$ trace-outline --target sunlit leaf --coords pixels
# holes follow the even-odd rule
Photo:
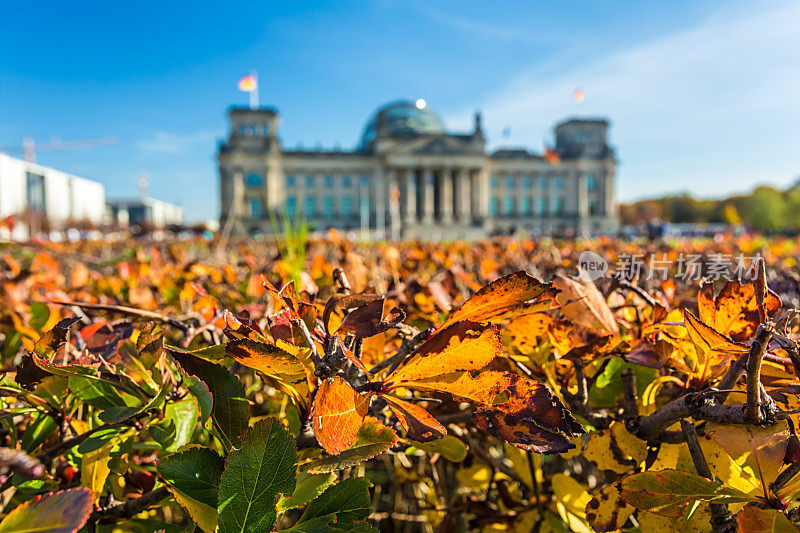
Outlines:
[[[676,470],[664,470],[656,472],[645,472],[628,475],[620,481],[620,496],[629,504],[638,508],[668,517],[680,517],[686,505],[695,500],[720,503],[754,502],[754,498],[736,489],[728,488],[693,473]]]
[[[400,382],[424,378],[453,372],[477,370],[489,364],[500,352],[500,343],[497,329],[491,326],[484,326],[471,322],[466,321],[455,323],[439,331],[424,343],[394,372],[385,381]]]
[[[408,437],[419,442],[429,442],[444,437],[447,432],[446,428],[424,409],[410,402],[406,401],[387,395],[382,395],[382,399],[384,399],[395,414],[400,422],[406,429],[408,433]]]
[[[738,531],[744,533],[797,533],[798,528],[791,523],[785,514],[773,509],[763,509],[753,506],[745,506],[737,515]]]
[[[85,523],[92,509],[93,497],[91,491],[83,488],[75,488],[53,493],[46,494],[23,503],[14,508],[0,523],[0,533],[28,533],[32,532],[65,533],[73,533],[79,530]]]
[[[315,398],[312,412],[313,430],[318,442],[330,455],[336,455],[349,447],[355,439],[369,407],[369,396],[356,392],[345,380],[338,376],[330,377],[320,385]]]
[[[293,440],[283,426],[272,417],[260,421],[246,431],[239,447],[229,453],[220,481],[219,490],[219,526],[221,531],[235,531],[253,533],[271,530],[277,517],[276,498],[278,494],[290,494],[294,491],[296,469],[295,464],[296,452]]]
[[[300,470],[312,473],[324,473],[331,472],[359,464],[387,450],[397,442],[397,436],[393,430],[384,425],[374,417],[367,416],[364,421],[357,435],[355,442],[347,449],[337,455],[321,457],[300,465]]]
[[[474,322],[484,322],[503,314],[508,318],[512,317],[509,313],[521,307],[524,303],[537,298],[543,294],[551,286],[534,278],[523,271],[518,271],[502,277],[486,285],[450,314],[449,318],[442,326],[446,327],[459,321],[466,320]],[[535,312],[535,309],[528,309],[524,314]]]

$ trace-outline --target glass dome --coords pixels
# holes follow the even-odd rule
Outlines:
[[[381,107],[373,113],[366,125],[361,138],[360,147],[364,151],[377,135],[379,116],[383,112],[386,130],[393,136],[412,136],[420,134],[445,133],[444,125],[438,115],[429,108],[424,100],[420,99],[415,101],[407,100],[400,100],[392,102]]]

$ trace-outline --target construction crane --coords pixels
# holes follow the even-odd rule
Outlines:
[[[23,153],[26,161],[35,162],[37,152],[63,151],[113,145],[118,143],[117,137],[105,137],[67,141],[62,141],[59,137],[55,137],[48,143],[42,143],[36,144],[31,137],[23,137],[22,146],[10,147],[0,147],[0,153]]]

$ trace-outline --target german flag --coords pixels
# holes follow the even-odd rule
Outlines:
[[[545,146],[545,151],[542,157],[552,165],[556,166],[560,164],[561,158],[560,154],[553,149]]]

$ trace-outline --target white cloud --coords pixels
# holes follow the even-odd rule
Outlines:
[[[797,36],[800,3],[761,3],[732,13],[729,4],[720,4],[720,13],[691,28],[575,67],[564,65],[555,77],[536,67],[521,73],[483,101],[482,108],[490,139],[498,140],[503,127],[511,126],[512,135],[507,144],[525,144],[538,147],[551,124],[573,114],[607,116],[612,120],[612,140],[622,161],[618,190],[623,199],[671,190],[688,189],[706,195],[746,189],[757,181],[788,182],[800,169],[800,98],[800,40]],[[447,117],[448,125],[456,129],[470,127],[471,108]],[[572,91],[579,86],[585,90],[586,100],[581,105],[571,102]]]
[[[189,152],[195,148],[213,143],[218,134],[214,132],[206,130],[190,133],[175,133],[163,131],[156,131],[152,138],[140,141],[138,145],[140,149],[146,152],[166,154],[183,154]]]

